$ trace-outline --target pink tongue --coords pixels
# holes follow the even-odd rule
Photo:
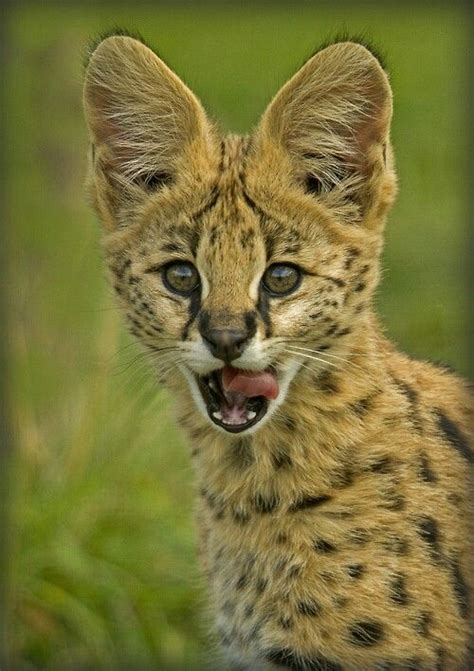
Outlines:
[[[246,371],[226,366],[222,371],[222,384],[225,392],[237,392],[249,398],[259,396],[263,396],[270,399],[276,399],[279,392],[278,382],[273,374],[267,371]]]

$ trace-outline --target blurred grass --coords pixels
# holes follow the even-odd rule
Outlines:
[[[9,237],[8,291],[11,303],[9,336],[12,362],[11,396],[18,446],[12,495],[14,526],[9,605],[11,654],[15,671],[91,669],[209,667],[205,660],[212,643],[208,638],[204,593],[198,575],[192,519],[192,478],[182,437],[171,421],[169,399],[155,384],[124,332],[102,275],[98,226],[83,197],[86,137],[81,108],[81,56],[88,39],[115,24],[140,31],[196,92],[224,128],[241,131],[254,125],[271,96],[322,40],[337,31],[364,32],[385,50],[395,95],[394,141],[402,191],[388,226],[384,282],[377,301],[389,334],[410,354],[447,361],[463,372],[468,373],[466,266],[467,216],[467,23],[461,6],[402,5],[404,10],[354,3],[332,9],[308,4],[276,5],[138,5],[59,6],[31,4],[10,12],[6,101]]]

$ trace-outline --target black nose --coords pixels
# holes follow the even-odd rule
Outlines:
[[[205,342],[214,356],[223,360],[228,363],[241,356],[248,338],[248,332],[243,330],[229,329],[208,329],[202,337]]]

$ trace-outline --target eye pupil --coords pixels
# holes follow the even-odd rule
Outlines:
[[[276,264],[268,268],[263,277],[263,286],[270,294],[279,295],[284,295],[292,292],[299,286],[301,275],[300,270],[294,266],[285,264]]]
[[[164,270],[163,277],[164,282],[168,289],[176,293],[184,295],[190,294],[199,287],[200,281],[198,272],[194,266],[188,262],[174,262],[167,265]]]

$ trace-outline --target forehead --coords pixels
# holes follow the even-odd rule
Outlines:
[[[178,221],[170,222],[161,229],[161,235],[164,242],[165,251],[176,251],[184,246],[195,256],[199,247],[201,251],[212,252],[224,247],[228,253],[233,249],[240,253],[257,253],[263,245],[265,255],[268,259],[276,255],[290,255],[297,254],[314,241],[315,226],[310,230],[297,220],[297,214],[282,208],[272,207],[271,199],[259,196],[258,203],[246,182],[246,171],[250,142],[249,137],[229,136],[222,140],[220,150],[220,159],[217,172],[211,186],[195,208],[181,213]]]

